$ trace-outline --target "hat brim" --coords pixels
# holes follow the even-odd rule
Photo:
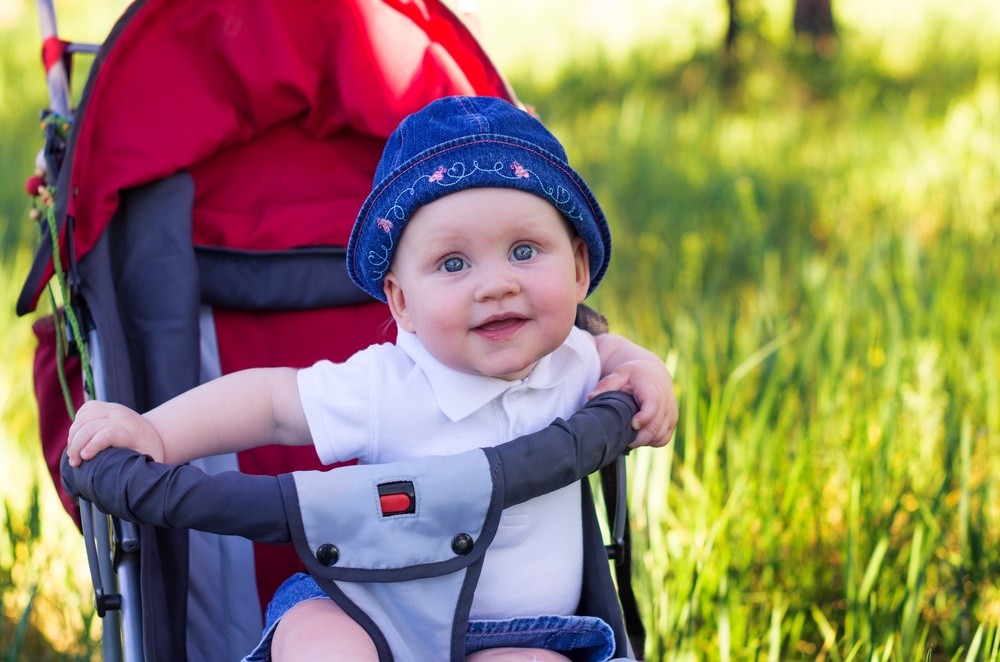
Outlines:
[[[549,202],[565,216],[588,247],[590,263],[590,282],[588,294],[594,290],[606,272],[610,261],[611,237],[604,213],[587,184],[564,160],[533,144],[511,136],[495,134],[478,134],[452,140],[420,153],[395,168],[377,183],[363,205],[351,234],[347,252],[347,262],[351,278],[370,295],[384,302],[383,279],[390,267],[393,254],[406,223],[417,209],[451,193],[471,188],[499,187],[516,189],[534,194]]]

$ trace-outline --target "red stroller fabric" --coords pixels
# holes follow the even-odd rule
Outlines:
[[[385,138],[403,117],[442,95],[475,94],[514,98],[509,88],[470,33],[448,9],[436,1],[407,0],[247,0],[243,2],[142,0],[133,4],[109,38],[83,98],[89,113],[74,129],[71,151],[62,172],[69,174],[57,212],[75,219],[73,252],[79,260],[93,248],[119,205],[119,192],[190,169],[198,184],[194,231],[197,244],[272,251],[302,245],[345,245],[353,219],[368,191]],[[51,269],[27,293],[32,310]]]
[[[71,422],[59,375],[59,347],[56,340],[57,329],[54,317],[50,315],[39,319],[32,325],[37,342],[33,368],[34,387],[39,416],[39,430],[45,462],[57,488],[61,503],[79,528],[80,518],[79,506],[62,488],[59,478],[59,465],[66,446],[66,439]],[[75,411],[84,400],[82,369],[79,357],[71,356],[63,359],[64,378],[70,390],[68,396]]]

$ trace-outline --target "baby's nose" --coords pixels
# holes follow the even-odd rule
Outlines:
[[[514,269],[508,263],[501,265],[481,267],[475,295],[477,301],[502,298],[520,292],[521,288],[520,282]]]

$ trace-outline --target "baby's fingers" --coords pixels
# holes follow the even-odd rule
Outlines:
[[[637,431],[636,439],[629,446],[636,448],[642,446],[660,447],[669,443],[670,437],[670,432],[665,432],[663,428],[663,421],[661,416],[654,416],[652,411],[641,411],[632,420],[632,428]]]
[[[71,466],[78,466],[83,461],[91,459],[101,451],[113,445],[114,430],[105,426],[105,421],[87,421],[75,426],[75,430],[71,429],[68,441],[67,452]]]
[[[133,417],[138,416],[129,409],[117,404],[97,401],[89,401],[80,408],[68,432],[67,453],[71,466],[79,466],[80,462],[91,459],[101,451],[112,446],[125,445],[136,432]]]
[[[647,446],[660,447],[667,445],[671,440],[678,418],[677,406],[671,398],[665,401],[649,392],[644,392],[637,399],[641,405],[640,410],[632,420],[632,427],[639,432],[631,447]]]
[[[633,418],[631,422],[632,428],[637,431],[636,437],[629,447],[636,448],[641,446],[654,445],[657,439],[658,428],[655,424],[655,416],[657,408],[647,403],[643,408],[641,408]]]

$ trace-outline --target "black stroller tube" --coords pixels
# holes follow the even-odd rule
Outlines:
[[[228,472],[212,475],[189,465],[165,465],[130,450],[111,448],[78,467],[70,467],[65,454],[62,463],[62,481],[68,493],[86,499],[102,511],[128,521],[170,528],[194,529],[224,535],[238,535],[259,542],[278,544],[292,541],[278,477]],[[632,398],[619,392],[600,395],[565,421],[558,418],[547,428],[484,451],[498,459],[503,475],[503,507],[508,507],[574,483],[617,459],[636,436],[629,423],[637,408]]]

